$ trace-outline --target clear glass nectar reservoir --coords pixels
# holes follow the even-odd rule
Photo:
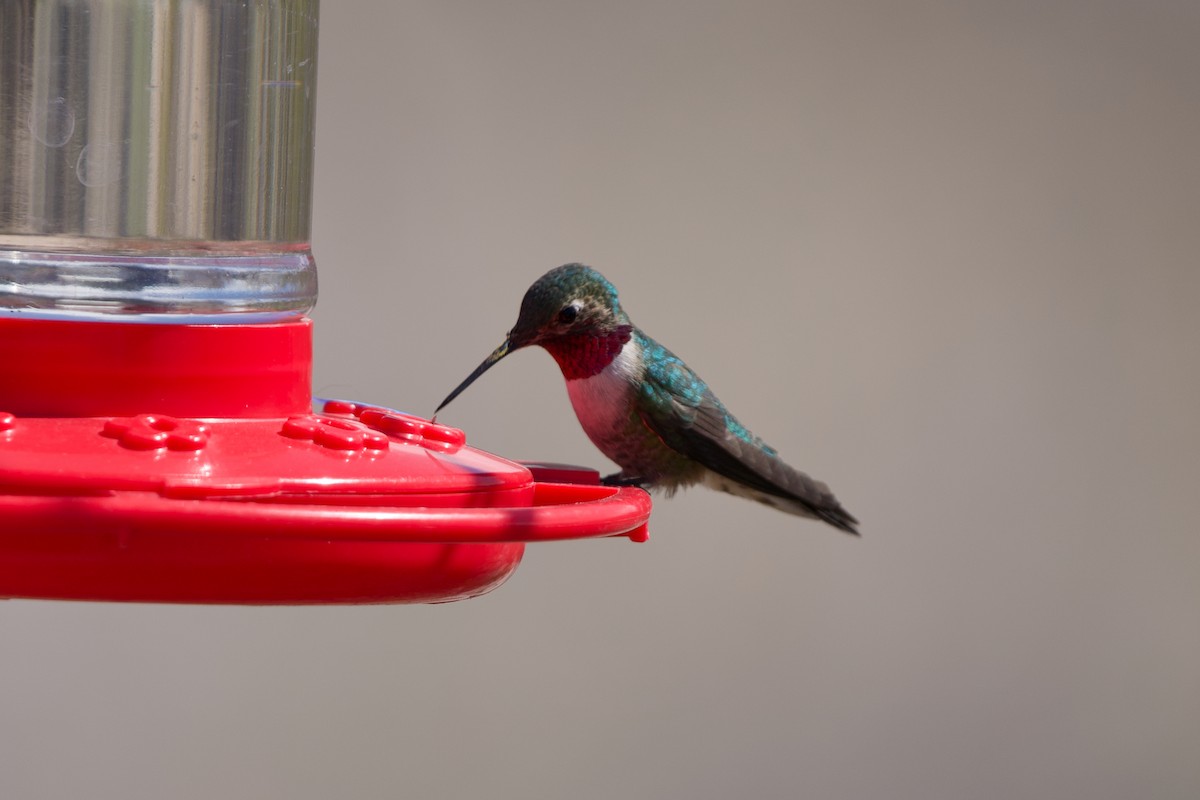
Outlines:
[[[316,269],[309,246],[311,212],[318,1],[312,0],[8,0],[0,5],[0,313],[175,321],[264,321],[300,316],[316,302]]]

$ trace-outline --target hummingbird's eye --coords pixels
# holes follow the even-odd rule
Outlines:
[[[557,316],[558,322],[565,325],[570,325],[576,320],[579,310],[578,306],[571,304],[561,309]]]

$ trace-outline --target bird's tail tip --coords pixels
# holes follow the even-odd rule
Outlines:
[[[858,520],[843,508],[839,506],[835,508],[818,510],[818,514],[821,519],[836,528],[853,536],[860,537],[861,535],[858,529]]]

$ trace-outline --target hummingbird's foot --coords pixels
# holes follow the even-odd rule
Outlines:
[[[649,481],[642,477],[628,475],[622,472],[617,472],[601,478],[601,483],[606,486],[623,487],[635,487],[645,489],[648,487]]]

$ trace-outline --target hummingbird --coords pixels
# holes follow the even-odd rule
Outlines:
[[[685,362],[634,325],[621,305],[615,286],[596,270],[575,262],[551,269],[526,290],[517,321],[504,340],[435,410],[435,415],[491,367],[512,352],[536,344],[548,351],[561,369],[575,413],[589,439],[622,470],[603,479],[604,484],[662,490],[669,496],[679,489],[698,484],[754,500],[791,514],[820,520],[855,536],[857,520],[842,506],[827,485],[787,465],[773,449],[743,426]]]

